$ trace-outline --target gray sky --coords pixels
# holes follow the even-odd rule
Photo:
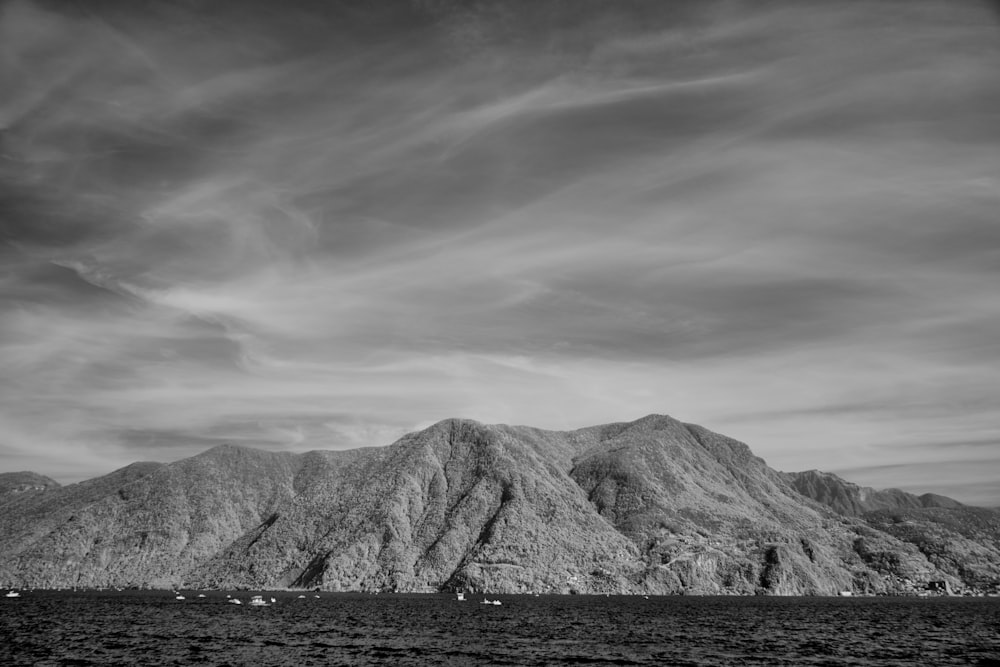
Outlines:
[[[831,470],[864,485],[939,492],[970,503],[1000,505],[1000,223],[1000,13],[979,1],[414,2],[5,2],[0,12],[0,469],[32,469],[69,483],[139,460],[173,461],[224,441],[292,451],[384,444],[447,416],[565,429],[664,413],[743,440],[778,470]]]

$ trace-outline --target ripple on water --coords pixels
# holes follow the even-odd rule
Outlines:
[[[567,596],[504,597],[502,607],[457,602],[452,596],[330,594],[301,600],[293,593],[275,593],[275,605],[258,609],[228,604],[224,593],[208,592],[205,597],[176,601],[169,592],[80,592],[36,592],[15,600],[0,600],[0,636],[11,638],[0,646],[0,662],[4,665],[127,663],[131,664],[396,665],[545,665],[578,664],[633,665],[839,665],[866,667],[923,664],[948,665],[1000,665],[1000,599],[814,598],[660,598]]]

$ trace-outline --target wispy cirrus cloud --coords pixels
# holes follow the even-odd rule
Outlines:
[[[407,431],[448,415],[565,429],[662,411],[736,436],[778,468],[873,469],[873,485],[922,489],[924,466],[953,461],[952,477],[935,482],[951,496],[994,504],[981,448],[962,446],[997,436],[991,390],[1000,375],[993,334],[1000,319],[993,288],[1000,266],[995,118],[1000,109],[996,28],[985,5],[944,3],[582,3],[570,18],[554,3],[285,4],[164,2],[141,12],[124,2],[74,9],[25,0],[0,9],[0,181],[4,209],[0,219],[0,370],[0,452],[6,462],[75,480],[139,458],[177,459],[222,439],[293,450],[385,444]]]

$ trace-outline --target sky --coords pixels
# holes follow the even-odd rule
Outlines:
[[[0,6],[0,471],[33,470],[69,484],[140,460],[175,461],[227,441],[281,452],[383,445],[450,416],[563,430],[665,413],[741,440],[777,470],[829,470],[861,485],[940,493],[971,504],[1000,505],[1000,13],[980,0],[403,1],[9,1]]]

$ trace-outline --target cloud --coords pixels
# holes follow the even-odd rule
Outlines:
[[[555,3],[320,3],[160,3],[141,13],[126,2],[81,9],[21,1],[0,9],[0,181],[5,209],[0,217],[0,366],[4,461],[50,473],[52,460],[72,460],[79,477],[142,458],[175,459],[222,439],[291,450],[385,444],[409,430],[450,415],[565,429],[663,411],[737,437],[783,469],[880,466],[982,460],[982,449],[927,445],[990,440],[998,310],[993,293],[1000,261],[997,227],[997,49],[985,6],[948,3],[582,3],[570,17]]]

